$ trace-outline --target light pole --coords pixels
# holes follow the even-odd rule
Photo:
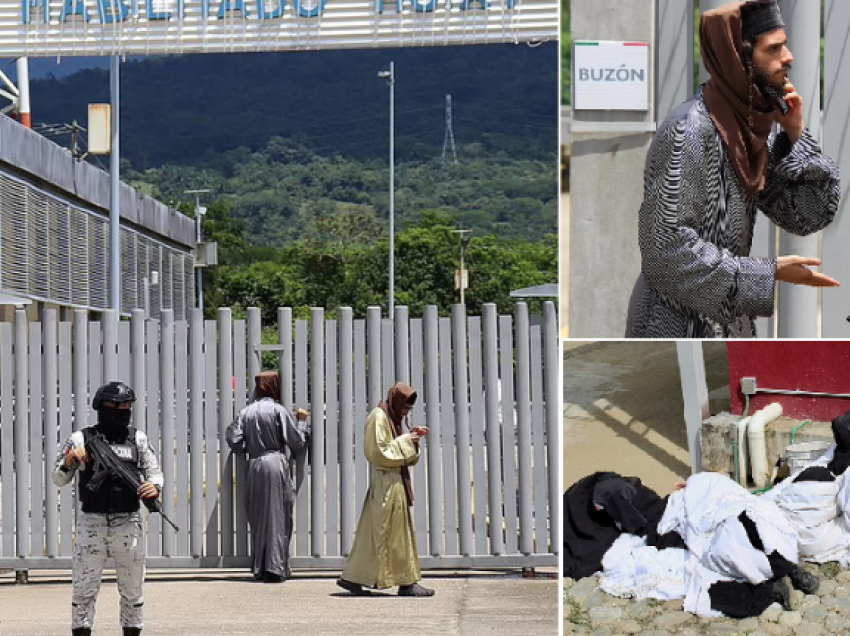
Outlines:
[[[378,72],[378,77],[386,79],[390,89],[390,143],[389,148],[390,160],[389,199],[390,203],[389,212],[389,290],[388,317],[393,320],[394,315],[394,85],[395,81],[394,70],[394,62],[390,61],[389,70],[383,70]]]
[[[460,290],[460,304],[465,305],[465,291],[467,280],[464,265],[464,254],[465,248],[470,238],[468,235],[473,231],[469,229],[458,229],[451,232],[458,234],[460,239],[460,272],[457,283]]]
[[[192,190],[184,190],[185,194],[195,194],[196,251],[196,255],[202,240],[201,227],[201,217],[207,210],[200,205],[200,194],[209,193],[211,189],[196,189]],[[203,290],[202,273],[203,269],[196,264],[196,290],[197,306],[201,311],[202,316],[204,311]]]

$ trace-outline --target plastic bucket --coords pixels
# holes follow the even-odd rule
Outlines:
[[[799,443],[788,446],[786,450],[786,459],[792,478],[798,474],[807,466],[812,462],[822,456],[832,444],[829,442],[816,441],[812,442]]]

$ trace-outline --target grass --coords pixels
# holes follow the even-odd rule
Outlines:
[[[566,620],[571,623],[577,625],[589,625],[589,620],[587,612],[582,609],[580,605],[576,600],[568,598],[566,601],[565,611],[566,615]]]

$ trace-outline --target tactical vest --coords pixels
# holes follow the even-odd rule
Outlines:
[[[87,486],[94,473],[94,463],[91,458],[85,464],[83,469],[79,470],[78,496],[81,502],[83,511],[89,513],[131,513],[139,510],[140,502],[139,495],[116,478],[110,476],[105,479],[98,490],[92,491]],[[118,443],[107,440],[108,444],[119,458],[139,473],[139,455],[136,443],[136,429],[130,425],[126,439]],[[96,434],[95,427],[87,427],[82,430],[85,444]]]

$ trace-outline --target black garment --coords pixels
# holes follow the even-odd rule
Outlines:
[[[833,482],[837,479],[828,468],[820,466],[812,466],[803,470],[793,481],[794,483],[801,482]]]
[[[835,418],[832,422],[832,429],[836,445],[834,457],[827,467],[835,476],[840,475],[844,473],[850,465],[850,410],[844,414]]]
[[[773,602],[774,585],[776,581],[791,573],[797,566],[786,559],[774,550],[767,557],[774,576],[766,581],[755,585],[748,582],[730,581],[720,581],[713,584],[708,590],[712,608],[732,618],[744,618],[761,615]],[[765,548],[759,535],[755,523],[743,512],[737,517],[745,529],[749,540],[752,546],[764,553]]]
[[[603,556],[622,532],[617,525],[618,520],[624,529],[631,526],[636,519],[641,518],[646,522],[634,533],[647,538],[647,543],[660,549],[667,547],[684,547],[684,542],[676,532],[658,536],[657,527],[666,508],[668,498],[661,498],[652,490],[642,485],[640,478],[626,478],[612,472],[597,472],[573,484],[563,496],[564,576],[579,580],[603,569],[601,564]],[[620,493],[617,505],[610,509],[597,510],[594,504],[594,491],[611,503],[606,492],[616,498],[616,493]],[[634,495],[629,502],[629,493],[633,491]]]
[[[77,490],[82,506],[83,511],[89,513],[130,513],[138,511],[140,506],[140,496],[119,479],[109,476],[96,491],[91,490],[88,486],[94,474],[94,461],[89,461],[79,470],[79,485]],[[132,427],[127,427],[125,434],[119,439],[107,437],[107,441],[117,456],[140,474],[138,449],[136,445],[136,429]],[[83,428],[83,436],[86,444],[95,435],[104,434],[99,426]]]

